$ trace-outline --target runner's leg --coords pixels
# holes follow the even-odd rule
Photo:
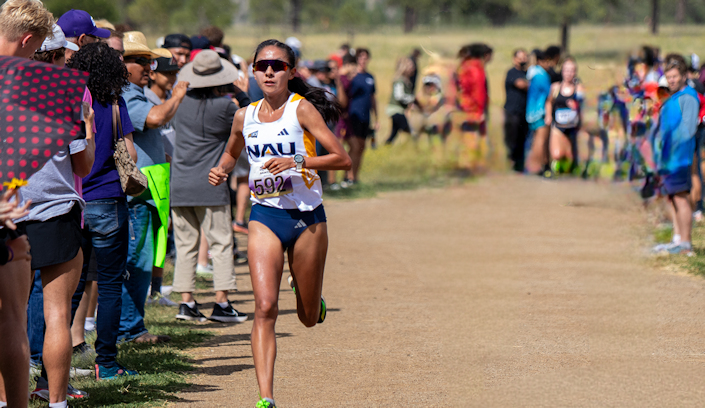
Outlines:
[[[254,362],[261,398],[273,398],[273,387],[274,367],[276,356],[276,346],[275,325],[278,314],[278,304],[279,290],[283,269],[284,259],[281,241],[269,228],[257,221],[251,221],[249,225],[250,229],[248,251],[249,266],[255,302],[255,313],[251,338]]]
[[[324,270],[328,244],[327,223],[319,223],[310,226],[299,236],[293,248],[289,248],[288,255],[290,270],[294,279],[296,290],[298,318],[307,328],[315,325],[320,317],[321,297]]]

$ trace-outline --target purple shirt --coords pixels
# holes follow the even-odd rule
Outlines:
[[[119,176],[113,157],[112,105],[94,101],[92,105],[95,113],[96,132],[95,137],[95,160],[90,174],[83,179],[83,196],[85,201],[91,201],[100,199],[125,198],[126,196],[122,189]],[[130,119],[124,99],[120,97],[118,102],[123,130],[123,134],[129,134],[135,131]]]

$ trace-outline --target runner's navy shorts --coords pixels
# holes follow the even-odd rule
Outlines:
[[[287,249],[293,246],[299,237],[308,227],[318,223],[326,222],[326,216],[324,208],[322,204],[312,211],[301,211],[297,209],[279,209],[259,204],[252,205],[250,217],[250,221],[256,221],[261,223],[267,227],[278,237],[282,244],[283,249]]]

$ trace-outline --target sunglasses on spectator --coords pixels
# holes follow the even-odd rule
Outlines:
[[[283,61],[279,60],[260,60],[255,62],[253,66],[254,71],[258,71],[263,72],[267,71],[268,67],[271,67],[274,72],[285,71],[293,67],[292,65]]]
[[[129,57],[124,57],[125,62],[128,63],[135,63],[142,66],[148,66],[150,65],[152,60],[150,58],[142,57],[131,57],[127,56]]]

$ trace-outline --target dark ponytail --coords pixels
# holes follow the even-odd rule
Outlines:
[[[329,99],[330,93],[323,89],[310,86],[303,81],[300,77],[295,77],[288,81],[288,87],[289,90],[302,96],[314,106],[327,123],[336,123],[340,118],[342,109],[337,99],[333,98]],[[288,62],[294,68],[296,61],[295,53],[289,46],[275,39],[271,39],[260,43],[256,49],[254,56],[254,61],[257,62],[257,56],[262,49],[269,46],[274,46],[281,49],[286,53]]]

